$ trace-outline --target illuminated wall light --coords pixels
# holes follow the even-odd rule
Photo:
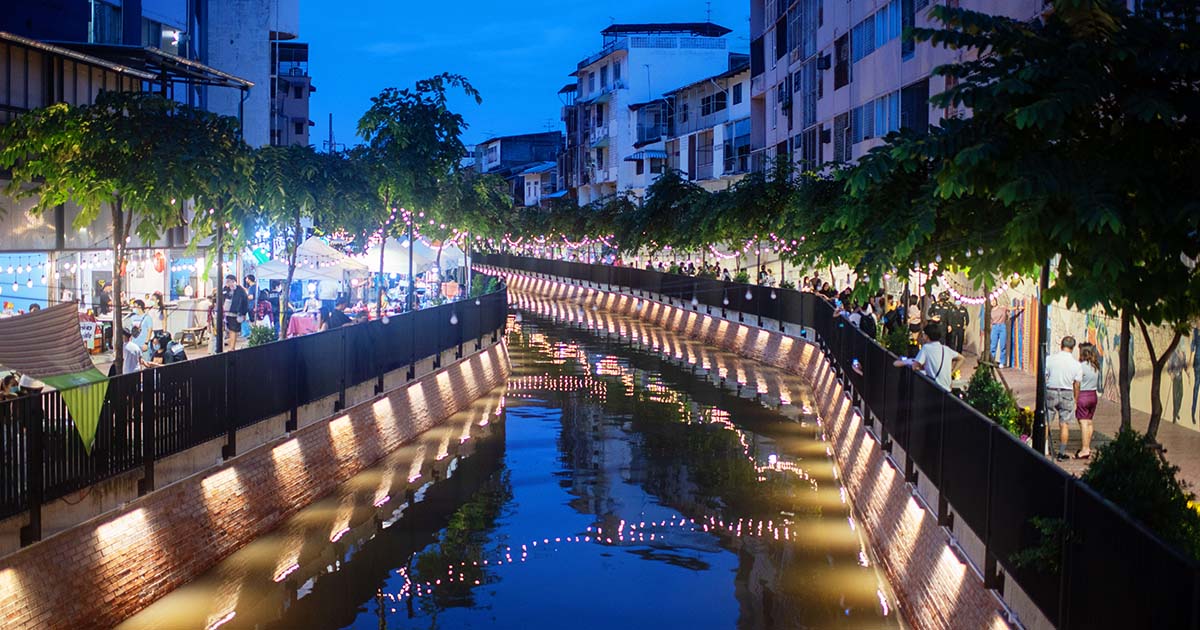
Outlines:
[[[350,532],[350,527],[345,526],[332,533],[330,537],[330,542],[337,542],[346,534]]]
[[[300,565],[297,563],[293,563],[274,576],[272,580],[276,583],[281,583],[290,575],[299,569]]]
[[[236,615],[236,611],[230,611],[211,622],[206,626],[206,630],[216,630],[231,621]]]

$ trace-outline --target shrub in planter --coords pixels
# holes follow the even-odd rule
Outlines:
[[[748,284],[750,279],[748,271],[743,269],[738,271],[732,278],[732,281],[736,283]]]
[[[1120,432],[1111,442],[1094,450],[1091,464],[1081,479],[1103,496],[1121,507],[1165,540],[1193,558],[1200,559],[1200,514],[1189,506],[1193,496],[1177,476],[1179,469],[1166,461],[1155,451],[1148,446],[1143,436],[1132,430]]]
[[[785,279],[780,281],[779,286],[781,289],[785,289],[794,290],[796,287],[794,282]]]
[[[965,396],[966,402],[1014,435],[1020,437],[1021,431],[1018,425],[1018,408],[1012,395],[1004,385],[996,379],[991,370],[979,367],[969,381]]]
[[[910,349],[910,333],[905,329],[898,327],[889,333],[880,325],[879,330],[881,344],[888,350],[899,357],[907,357]]]
[[[276,341],[278,336],[273,327],[269,325],[251,325],[250,332],[247,343],[249,347],[262,345]]]

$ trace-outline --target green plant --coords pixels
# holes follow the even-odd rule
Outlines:
[[[493,292],[499,289],[499,282],[497,278],[493,276],[488,276],[481,274],[476,274],[472,277],[470,293],[468,297],[475,297]]]
[[[277,340],[278,336],[274,328],[269,325],[254,325],[250,327],[250,333],[247,344],[251,347],[258,346],[273,342]]]
[[[1103,496],[1122,508],[1168,542],[1194,558],[1200,558],[1200,514],[1188,506],[1193,496],[1178,477],[1178,467],[1171,465],[1149,446],[1143,436],[1132,430],[1123,430],[1109,443],[1094,450],[1091,464],[1081,479]]]
[[[1040,542],[1036,545],[1012,554],[1012,561],[1018,567],[1032,569],[1043,574],[1054,575],[1059,572],[1064,545],[1071,540],[1071,532],[1064,520],[1060,518],[1032,517],[1029,521],[1040,534]]]
[[[908,355],[910,348],[910,336],[907,330],[900,327],[896,327],[890,332],[886,332],[883,327],[879,327],[880,339],[885,348],[900,358]]]
[[[796,288],[795,283],[789,280],[780,280],[779,287],[782,289],[788,289],[793,290]]]
[[[981,368],[976,369],[968,384],[965,399],[967,403],[1014,435],[1021,436],[1020,429],[1018,425],[1018,408],[1010,391],[1000,382],[996,378],[990,369]]]
[[[733,276],[732,281],[736,283],[742,283],[744,284],[749,283],[749,272],[744,269],[736,271],[738,272]]]

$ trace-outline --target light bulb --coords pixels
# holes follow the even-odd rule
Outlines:
[[[691,300],[691,304],[693,308],[697,307],[698,305],[698,299],[694,296]]]
[[[773,300],[777,299],[777,295],[775,291],[773,289],[770,294],[770,298]]]
[[[481,300],[478,298],[475,299],[475,304],[476,306],[480,306],[481,304]]]
[[[752,291],[748,288],[744,296],[747,301],[749,301],[753,299]]]
[[[452,313],[452,314],[449,321],[451,325],[457,325],[458,323],[458,318],[456,314],[457,313]]]
[[[14,267],[10,264],[7,268],[7,273],[11,273],[10,274],[14,272]]]
[[[31,277],[27,279],[27,283],[26,284],[27,288],[33,288],[34,284],[32,279]]]
[[[519,323],[522,322],[523,318],[521,313],[518,311],[515,315],[515,321]]]
[[[386,325],[389,323],[390,319],[387,315],[384,315],[381,320],[384,325]]]
[[[14,292],[18,291],[19,287],[18,283],[14,280],[11,287]]]
[[[729,300],[727,296],[723,298],[723,305],[728,306],[729,304]]]

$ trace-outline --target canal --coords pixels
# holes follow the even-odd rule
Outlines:
[[[121,628],[598,628],[631,627],[736,628],[885,628],[902,626],[893,596],[858,527],[811,408],[811,391],[799,377],[711,348],[640,321],[564,302],[516,295],[507,338],[514,372],[507,384],[300,512],[189,584],[182,586],[124,623]]]

